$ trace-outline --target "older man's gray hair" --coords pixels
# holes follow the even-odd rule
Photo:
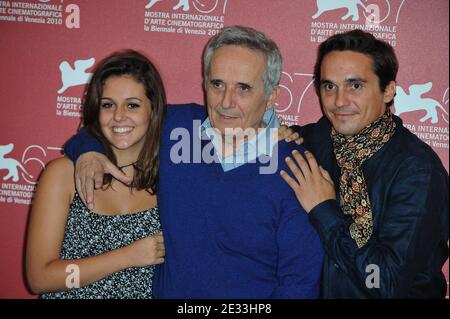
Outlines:
[[[231,45],[242,46],[252,50],[260,51],[266,58],[266,65],[263,77],[265,97],[265,101],[269,99],[275,86],[279,84],[281,76],[283,63],[281,54],[275,42],[270,39],[263,33],[249,27],[237,26],[230,26],[223,29],[217,35],[210,39],[204,53],[204,82],[206,86],[209,81],[209,74],[213,55],[216,50],[227,45]]]

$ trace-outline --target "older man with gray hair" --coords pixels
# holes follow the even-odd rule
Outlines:
[[[323,252],[318,235],[308,221],[307,215],[288,186],[278,176],[280,170],[287,169],[286,162],[276,160],[305,149],[278,140],[272,133],[279,125],[273,106],[279,94],[279,84],[282,67],[282,58],[276,44],[262,33],[248,27],[232,26],[224,29],[208,43],[204,56],[204,83],[208,108],[197,105],[169,106],[161,143],[160,158],[160,181],[157,193],[166,250],[165,263],[157,268],[153,283],[154,298],[315,298],[319,296],[319,287],[323,258]],[[92,183],[98,185],[105,170],[126,181],[100,153],[88,152],[77,160],[78,189],[92,206]],[[83,132],[64,149],[75,160],[80,153],[97,149],[95,140]],[[96,176],[95,182],[89,176]]]

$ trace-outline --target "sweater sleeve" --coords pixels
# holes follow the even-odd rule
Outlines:
[[[278,280],[279,284],[272,294],[272,298],[300,298],[307,299],[318,298],[320,293],[320,280],[323,263],[323,251],[318,234],[308,221],[308,217],[306,213],[293,196],[282,201],[281,214],[280,221],[277,233],[277,240],[279,252],[278,257]]]
[[[412,160],[403,162],[383,208],[383,223],[375,230],[371,238],[365,246],[359,248],[349,234],[349,217],[344,215],[336,200],[328,200],[314,207],[309,216],[311,222],[319,233],[327,255],[334,262],[334,266],[340,269],[356,284],[369,295],[374,298],[397,298],[407,296],[415,278],[420,271],[427,268],[433,253],[430,247],[434,248],[442,242],[446,243],[448,236],[448,180],[440,170],[417,165],[417,161]],[[375,268],[379,269],[379,289],[368,289],[366,281]]]
[[[94,137],[83,127],[80,131],[67,142],[64,147],[64,154],[68,157],[75,163],[78,157],[84,153],[92,151],[98,152],[104,154],[106,153],[105,150],[99,141]]]

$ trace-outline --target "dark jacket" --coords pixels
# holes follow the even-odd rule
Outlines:
[[[363,172],[368,189],[373,213],[373,235],[365,246],[359,249],[349,233],[349,226],[352,221],[351,217],[344,215],[337,200],[328,200],[316,206],[309,214],[310,221],[319,233],[326,254],[322,278],[322,294],[324,298],[443,298],[446,293],[446,280],[441,270],[448,256],[449,218],[448,175],[439,158],[432,149],[404,127],[400,118],[394,117],[398,127],[392,139],[367,161],[363,165]],[[304,146],[314,154],[319,162],[332,176],[338,194],[340,171],[337,165],[330,136],[331,124],[324,116],[317,123],[295,128],[305,139]],[[376,284],[377,266],[379,270],[379,289]],[[373,288],[369,289],[366,285],[366,280]]]

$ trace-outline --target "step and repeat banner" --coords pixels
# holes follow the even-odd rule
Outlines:
[[[313,86],[312,73],[318,44],[333,34],[357,28],[372,32],[375,36],[388,42],[396,49],[400,63],[397,95],[393,111],[403,119],[405,126],[436,150],[448,171],[449,158],[448,107],[449,89],[449,0],[153,0],[24,0],[19,1],[0,1],[0,241],[0,298],[35,298],[27,290],[23,274],[23,259],[28,215],[39,174],[49,161],[60,156],[62,146],[78,130],[83,89],[89,78],[95,64],[113,51],[126,48],[138,49],[148,55],[161,71],[170,103],[203,102],[201,62],[202,51],[208,39],[225,26],[235,24],[247,25],[263,31],[278,43],[285,60],[281,86],[282,92],[275,109],[286,124],[304,124],[319,120],[321,112]],[[448,263],[444,269],[448,278]]]

